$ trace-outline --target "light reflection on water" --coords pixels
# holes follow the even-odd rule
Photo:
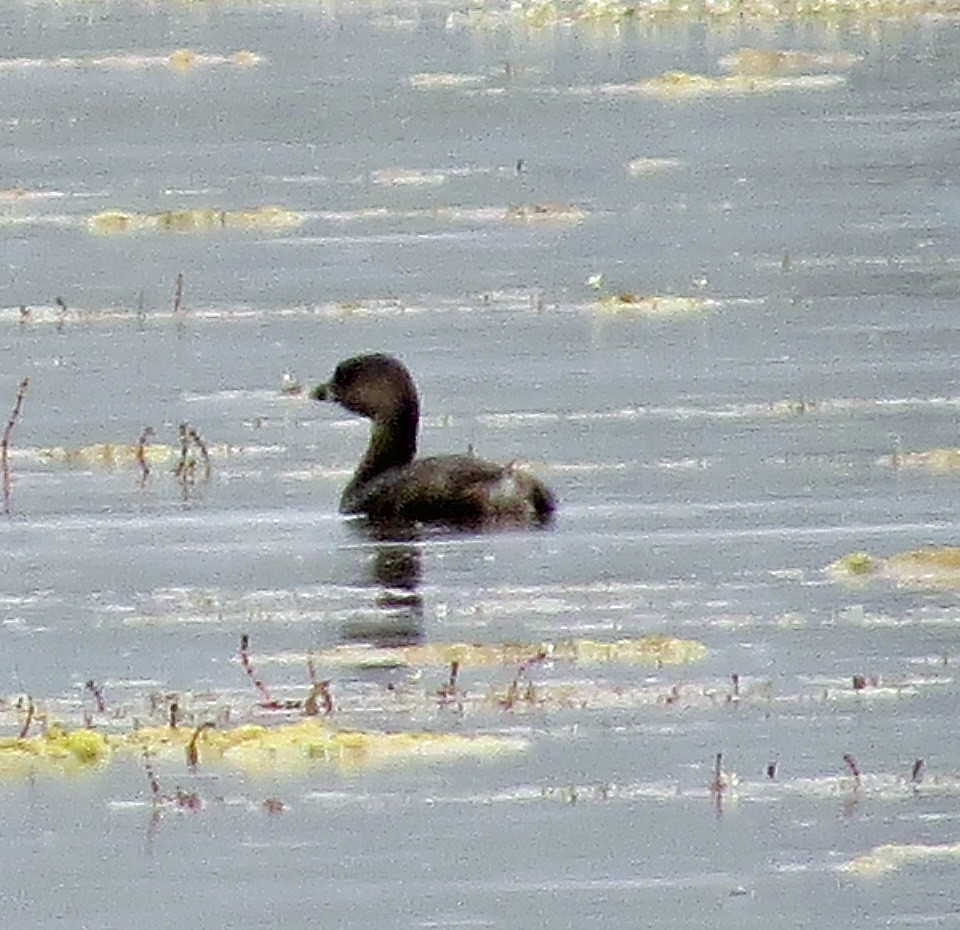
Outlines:
[[[951,129],[957,112],[956,26],[946,21],[861,28],[672,26],[478,32],[445,26],[447,9],[418,6],[403,30],[367,11],[270,5],[166,8],[120,3],[81,16],[72,8],[8,4],[0,16],[21,58],[153,56],[151,67],[0,68],[1,185],[0,218],[6,273],[0,277],[1,405],[27,374],[32,384],[12,439],[13,515],[4,520],[0,633],[4,726],[18,729],[17,695],[32,694],[71,721],[93,712],[85,681],[101,682],[110,705],[147,717],[151,693],[257,717],[256,700],[236,655],[243,632],[275,694],[303,697],[306,656],[349,641],[384,645],[628,638],[661,631],[706,642],[708,659],[688,668],[543,664],[531,671],[531,698],[503,707],[514,668],[460,669],[461,701],[439,699],[450,668],[328,669],[342,725],[508,734],[530,742],[524,754],[358,770],[318,764],[306,777],[157,764],[162,790],[195,792],[203,808],[165,807],[156,818],[143,765],[129,758],[93,775],[0,780],[0,858],[10,879],[0,913],[13,926],[310,926],[716,925],[865,927],[946,922],[942,879],[951,859],[915,859],[890,876],[865,881],[836,868],[884,843],[955,843],[956,596],[948,589],[842,588],[822,568],[851,550],[887,553],[955,542],[951,472],[895,466],[900,452],[956,447],[956,233]],[[286,370],[311,385],[343,357],[376,348],[403,356],[424,394],[424,452],[465,450],[527,462],[556,489],[563,508],[551,531],[377,540],[335,514],[340,489],[363,448],[365,425],[279,391]],[[832,88],[677,101],[581,92],[681,69],[717,75],[721,56],[749,44],[863,55]],[[40,450],[134,443],[148,424],[169,445],[187,420],[217,449],[212,479],[181,486],[164,462],[142,483],[136,464],[44,457]],[[295,228],[95,236],[86,225],[100,211],[244,210],[274,203],[304,216]],[[620,295],[676,297],[698,311],[648,317]],[[162,63],[181,46],[228,59],[180,73]],[[411,75],[476,74],[478,86],[428,87]],[[710,789],[717,752],[733,781],[720,798]],[[264,57],[251,68],[228,63],[243,48]],[[852,753],[865,773],[857,787],[843,755]],[[177,274],[184,274],[184,310],[173,310]]]

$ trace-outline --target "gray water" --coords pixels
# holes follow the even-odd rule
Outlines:
[[[606,698],[565,706],[445,706],[431,698],[448,671],[329,669],[341,725],[504,734],[525,738],[527,750],[491,758],[246,776],[224,768],[158,764],[158,778],[201,795],[202,810],[154,809],[142,764],[127,758],[89,775],[0,778],[0,917],[13,927],[523,927],[802,927],[951,926],[957,924],[956,859],[921,860],[875,879],[837,870],[882,843],[957,843],[957,595],[949,590],[840,586],[823,569],[848,552],[889,553],[956,542],[953,475],[891,468],[892,451],[957,446],[958,193],[959,29],[953,22],[523,28],[469,29],[444,6],[92,4],[7,3],[0,13],[12,63],[0,68],[0,188],[0,232],[0,411],[12,407],[21,377],[31,382],[12,436],[10,514],[1,519],[0,688],[6,733],[19,729],[15,700],[28,693],[74,720],[94,712],[84,681],[99,682],[109,706],[136,718],[153,693],[209,694],[260,720],[236,650],[248,633],[259,671],[279,693],[304,693],[304,667],[278,659],[366,637],[435,643],[629,638],[659,631],[704,642],[708,658],[686,668],[549,665],[534,676]],[[562,508],[552,529],[381,543],[335,513],[340,490],[364,446],[366,424],[279,389],[286,371],[310,385],[326,378],[340,358],[375,349],[403,357],[423,393],[424,452],[473,449],[493,460],[523,459],[556,490]],[[718,59],[744,45],[859,55],[833,87],[680,100],[602,93],[602,88],[678,70],[719,75]],[[141,483],[138,467],[44,459],[41,449],[135,442],[147,425],[169,446],[186,420],[214,447],[212,478],[183,487],[163,464]],[[266,204],[303,213],[295,229],[93,234],[87,218],[104,210],[246,209]],[[600,273],[608,294],[692,295],[712,302],[699,312],[659,318],[601,308],[587,278]],[[263,57],[255,66],[203,62],[181,73],[163,63],[178,47],[228,57],[245,48]],[[469,696],[507,685],[514,669],[464,669],[460,684]],[[572,204],[582,220],[507,219],[508,206]],[[420,689],[425,698],[412,713],[381,709],[386,688]],[[428,71],[475,75],[472,85],[418,88],[410,77]],[[719,796],[709,790],[717,752],[740,783]],[[639,156],[674,159],[666,170],[631,176],[625,165]],[[421,171],[418,184],[380,183],[394,170]],[[842,758],[848,752],[865,772],[857,788]],[[853,691],[855,674],[893,686]],[[928,775],[915,790],[909,771],[920,758]],[[177,274],[184,275],[181,308],[172,312]],[[662,699],[629,699],[639,686]]]

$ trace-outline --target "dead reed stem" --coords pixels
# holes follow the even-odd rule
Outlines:
[[[175,314],[179,314],[183,307],[184,277],[181,271],[177,276],[174,293],[173,312]]]
[[[147,442],[155,436],[155,432],[152,426],[146,426],[142,432],[139,438],[136,450],[136,459],[141,471],[140,486],[144,487],[148,478],[150,473],[150,469],[146,453]]]
[[[203,479],[209,480],[212,469],[208,446],[197,430],[188,423],[184,422],[179,425],[180,449],[180,458],[174,473],[184,487],[195,482],[196,478],[197,460],[196,456],[190,453],[194,450],[198,451],[204,466]]]
[[[3,508],[4,514],[10,514],[11,488],[11,476],[9,468],[9,451],[11,435],[14,428],[21,416],[22,407],[29,385],[29,378],[25,377],[21,380],[13,409],[0,439],[0,471],[2,471],[3,495]]]

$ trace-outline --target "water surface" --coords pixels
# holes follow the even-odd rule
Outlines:
[[[341,725],[507,734],[528,740],[528,749],[487,759],[246,776],[224,768],[158,764],[162,786],[198,792],[202,810],[153,809],[143,764],[128,758],[90,776],[0,780],[4,919],[15,926],[374,926],[744,926],[849,927],[951,925],[950,857],[916,861],[874,880],[836,870],[881,843],[955,843],[956,595],[950,590],[839,586],[822,569],[849,551],[894,552],[955,542],[954,475],[893,468],[894,450],[954,447],[960,392],[955,381],[958,219],[952,144],[958,111],[957,26],[951,22],[741,27],[697,25],[471,30],[443,7],[108,5],[9,4],[0,15],[16,62],[0,68],[3,272],[0,276],[1,406],[12,406],[21,377],[31,382],[12,440],[12,512],[2,522],[1,679],[8,733],[20,726],[13,702],[29,693],[69,720],[122,727],[148,714],[151,693],[264,718],[236,654],[242,632],[275,693],[303,696],[308,678],[298,655],[365,638],[427,643],[615,639],[662,632],[703,641],[709,657],[682,669],[545,663],[529,674],[539,688],[566,687],[582,701],[496,704],[516,669],[463,669],[464,709],[434,699],[449,669],[329,670]],[[327,377],[340,358],[375,349],[403,357],[423,391],[424,452],[473,449],[492,459],[523,459],[555,489],[563,505],[552,530],[378,542],[335,513],[338,496],[365,443],[366,424],[279,389],[286,371],[309,385]],[[673,70],[720,75],[719,59],[744,45],[858,55],[831,87],[678,100],[603,91]],[[135,462],[109,469],[95,453],[76,464],[42,450],[135,443],[147,425],[169,446],[185,420],[213,447],[212,479],[182,486],[162,463],[143,482]],[[295,227],[95,235],[88,219],[111,208],[145,215],[184,209],[247,210],[267,204],[302,214]],[[622,293],[702,298],[701,311],[655,318],[600,302]],[[223,59],[177,71],[167,58],[182,47]],[[569,205],[575,218],[509,214],[538,204]],[[468,75],[455,87],[418,86],[414,74]],[[84,682],[97,681],[111,710],[98,717]],[[716,753],[735,786],[711,793]],[[672,160],[649,174],[626,170],[637,157]],[[925,760],[925,782],[909,783],[915,760]],[[843,754],[864,770],[858,788]]]

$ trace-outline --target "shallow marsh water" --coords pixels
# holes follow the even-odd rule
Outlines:
[[[475,30],[443,6],[109,5],[6,4],[0,19],[15,48],[0,70],[3,274],[0,278],[0,399],[32,379],[12,442],[12,512],[1,521],[0,684],[8,733],[21,724],[12,702],[28,693],[68,721],[131,727],[158,693],[264,720],[236,652],[246,632],[259,675],[281,696],[306,693],[305,657],[346,641],[467,642],[610,640],[661,632],[705,642],[708,658],[681,668],[545,663],[528,674],[546,700],[497,704],[516,668],[463,668],[461,705],[437,699],[447,668],[327,669],[342,725],[516,735],[527,747],[481,759],[243,774],[225,767],[156,763],[160,784],[198,793],[203,809],[154,808],[142,762],[123,758],[94,773],[0,779],[0,914],[10,926],[491,926],[950,926],[957,918],[955,850],[918,858],[872,878],[839,867],[883,844],[956,844],[957,596],[951,589],[839,585],[823,568],[850,551],[889,553],[956,542],[955,475],[894,467],[894,451],[957,446],[958,205],[953,137],[960,105],[959,27],[953,22],[588,27]],[[337,496],[365,442],[366,424],[279,390],[285,370],[312,385],[343,356],[385,349],[407,360],[424,394],[424,451],[463,450],[527,462],[557,490],[563,509],[551,530],[378,542],[336,514]],[[719,59],[744,45],[859,56],[824,87],[671,100],[610,89],[674,70],[720,75]],[[103,211],[246,210],[266,204],[301,213],[294,228],[96,235],[87,221]],[[172,447],[185,420],[212,445],[213,477],[183,488],[159,460],[144,485],[134,461],[108,468],[94,443],[134,444],[147,424]],[[623,293],[703,298],[698,312],[652,317],[616,298]],[[176,70],[167,59],[179,47],[224,58]],[[84,682],[100,684],[109,710],[98,716]],[[711,793],[717,752],[733,785]],[[626,170],[636,158],[672,159],[649,173]],[[552,202],[580,212],[538,216],[531,207]],[[451,87],[413,75],[462,74]],[[177,274],[184,274],[182,309],[172,312]],[[909,780],[915,759],[926,760],[922,784]],[[858,787],[843,754],[864,770]]]

